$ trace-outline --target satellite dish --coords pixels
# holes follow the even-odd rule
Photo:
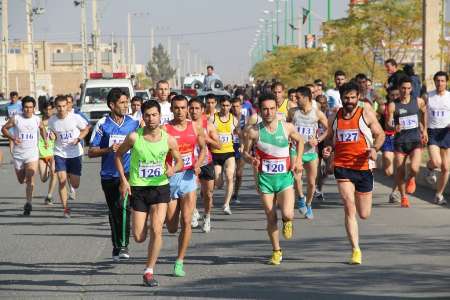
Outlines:
[[[194,80],[191,85],[191,88],[199,90],[199,89],[203,89],[203,83],[198,80]]]
[[[223,90],[224,88],[224,86],[221,80],[216,79],[212,81],[211,80],[210,86],[211,90]]]

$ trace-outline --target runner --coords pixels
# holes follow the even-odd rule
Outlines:
[[[299,106],[298,105],[296,97],[296,89],[294,88],[292,88],[288,90],[288,101],[289,99],[288,105],[288,109],[294,108]]]
[[[166,220],[167,229],[171,233],[176,233],[178,229],[179,223],[181,223],[181,230],[178,241],[178,253],[172,274],[177,277],[185,277],[185,272],[183,269],[183,261],[191,238],[192,230],[191,226],[193,211],[196,201],[197,177],[200,173],[200,168],[205,159],[206,149],[203,128],[197,124],[187,119],[188,109],[188,101],[186,97],[182,95],[177,95],[172,100],[172,111],[174,116],[173,120],[166,124],[165,128],[168,134],[174,137],[179,145],[180,153],[184,166],[180,171],[175,173],[169,180],[171,199],[168,206]],[[197,161],[194,154],[197,145],[199,148],[199,153]],[[167,159],[168,163],[173,163],[170,154]]]
[[[41,180],[44,184],[50,177],[50,179],[47,196],[44,201],[46,205],[53,205],[52,199],[54,190],[56,186],[57,180],[57,176],[55,171],[54,150],[54,144],[55,136],[48,128],[48,121],[50,117],[54,114],[54,107],[53,103],[49,102],[44,102],[42,109],[42,123],[45,129],[47,136],[47,145],[45,144],[45,140],[40,136],[38,145],[39,151],[39,172]]]
[[[114,159],[117,170],[120,175],[120,192],[123,200],[130,196],[130,204],[132,208],[132,230],[134,238],[137,243],[143,243],[147,237],[147,232],[150,233],[146,266],[143,277],[143,282],[145,286],[155,287],[160,283],[153,276],[156,263],[162,244],[162,230],[167,211],[168,203],[170,199],[169,177],[173,176],[177,172],[182,169],[183,165],[176,140],[160,128],[161,109],[159,103],[154,100],[147,100],[142,107],[142,111],[145,127],[129,134],[118,148]],[[129,174],[128,180],[122,159],[129,150],[131,151]],[[166,158],[169,153],[175,162],[175,166],[166,165]],[[146,223],[149,217],[151,222]]]
[[[243,150],[242,136],[234,134],[233,135],[233,147],[235,152],[236,170],[235,174],[234,191],[232,198],[234,204],[240,204],[239,195],[239,190],[241,186],[242,182],[242,178],[245,164],[245,160],[241,158],[241,154]],[[241,135],[242,135],[243,131],[249,120],[249,116],[244,114],[242,110],[242,101],[238,98],[233,98],[231,101],[232,106],[231,109],[233,115],[235,119],[239,121],[238,125],[240,130]]]
[[[326,94],[328,98],[328,105],[329,109],[334,111],[336,112],[341,106],[342,108],[342,103],[339,91],[339,89],[346,81],[346,75],[343,71],[339,70],[337,70],[334,75],[335,88],[326,90]]]
[[[128,248],[130,228],[130,207],[128,198],[121,198],[119,189],[120,175],[116,168],[114,161],[115,154],[127,135],[136,130],[139,126],[139,121],[128,115],[128,96],[119,88],[112,88],[107,95],[107,104],[112,113],[100,119],[95,126],[91,139],[88,154],[90,158],[98,157],[102,158],[100,174],[101,180],[101,184],[109,210],[109,221],[111,232],[111,238],[113,247],[112,254],[113,261],[117,262],[121,259],[127,259],[130,257]],[[126,152],[121,159],[125,175],[129,176],[130,153]]]
[[[288,104],[289,100],[285,97],[285,91],[284,93],[285,88],[283,84],[280,82],[275,82],[271,87],[272,93],[275,95],[277,104],[277,115],[284,121],[285,121],[288,114]]]
[[[381,150],[382,152],[382,167],[386,176],[391,177],[394,173],[394,140],[395,130],[390,129],[388,128],[393,126],[387,126],[386,122],[388,118],[388,108],[389,104],[396,101],[400,96],[400,92],[397,87],[388,87],[387,103],[379,105],[378,112],[380,116],[380,123],[385,133],[385,140]],[[389,197],[389,203],[400,203],[400,195],[397,186],[394,182],[393,186],[392,191]]]
[[[131,113],[130,115],[136,120],[137,120],[144,125],[142,119],[142,115],[141,108],[143,103],[143,99],[142,98],[138,96],[134,96],[131,100]]]
[[[197,128],[199,125],[203,128],[206,145],[206,154],[205,161],[203,162],[199,176],[201,192],[201,197],[203,200],[204,208],[203,223],[202,228],[203,232],[207,233],[211,231],[211,213],[213,205],[213,197],[215,174],[212,159],[211,149],[220,149],[220,144],[217,132],[213,124],[209,122],[204,112],[203,103],[199,98],[192,98],[189,102],[189,112],[191,119],[196,124]],[[194,210],[192,222],[194,228],[198,226],[198,218]],[[197,148],[197,158],[199,153]]]
[[[7,106],[7,110],[8,120],[17,114],[22,114],[22,104],[20,100],[19,101],[19,96],[17,92],[16,91],[12,91],[11,93],[10,91],[10,104],[9,102]],[[10,153],[13,154],[14,141],[9,140],[9,145]],[[13,128],[10,129],[10,134],[14,136]]]
[[[216,111],[217,103],[216,96],[213,94],[207,94],[205,100],[206,107],[205,109],[205,113],[208,119],[215,115]]]
[[[294,174],[295,182],[295,187],[299,195],[298,204],[299,212],[309,220],[314,218],[311,206],[315,190],[318,164],[317,144],[324,140],[327,135],[328,122],[326,116],[318,109],[312,108],[312,95],[310,89],[303,85],[296,90],[296,96],[298,100],[298,107],[290,110],[288,117],[288,122],[291,122],[302,137],[305,142],[304,147],[304,151],[302,157],[302,162],[306,171],[307,181],[307,197],[304,196],[302,185],[302,172]],[[319,123],[324,129],[323,133],[317,137]]]
[[[399,81],[400,93],[400,98],[395,102],[391,102],[388,106],[388,116],[386,125],[394,129],[392,123],[395,127],[394,148],[395,152],[394,157],[395,180],[401,195],[401,207],[407,208],[411,206],[405,193],[411,194],[415,192],[416,187],[415,178],[418,174],[422,158],[422,143],[428,143],[427,126],[427,114],[425,101],[420,98],[411,98],[412,83],[410,78],[404,77]],[[408,174],[407,180],[405,180],[405,171],[406,161],[409,156],[410,162],[410,170]]]
[[[55,99],[56,115],[51,116],[48,122],[48,127],[50,131],[54,133],[56,137],[54,150],[55,168],[58,177],[60,198],[64,209],[64,217],[70,218],[70,210],[67,203],[68,196],[66,187],[67,181],[75,189],[79,188],[82,165],[83,146],[79,143],[85,138],[89,131],[88,124],[80,115],[73,113],[68,113],[67,96],[57,96]]]
[[[226,215],[231,215],[230,202],[234,189],[234,182],[233,177],[236,166],[235,157],[235,152],[233,146],[233,135],[240,135],[238,120],[230,113],[231,105],[230,98],[226,96],[220,100],[221,110],[210,117],[209,121],[213,123],[217,131],[221,145],[220,149],[211,149],[215,171],[215,187],[218,188],[223,185],[223,180],[221,176],[223,170],[226,178],[226,186],[223,210]]]
[[[2,128],[2,134],[7,138],[14,143],[13,152],[12,154],[14,162],[14,166],[17,178],[20,184],[26,183],[26,201],[24,208],[23,215],[29,216],[32,210],[32,202],[34,187],[34,176],[37,170],[39,157],[38,142],[38,134],[39,134],[46,139],[46,133],[41,121],[34,113],[36,102],[32,97],[27,96],[22,99],[22,114],[18,113],[12,116]],[[14,135],[11,134],[10,129],[13,128]]]
[[[449,78],[447,72],[439,71],[434,76],[434,81],[436,90],[431,92],[428,97],[428,150],[430,155],[430,159],[427,164],[428,172],[427,177],[427,181],[433,185],[437,183],[436,188],[436,192],[434,201],[436,204],[443,205],[448,203],[443,196],[444,191],[448,181],[450,169],[450,92],[447,91],[447,82]],[[440,168],[441,174],[437,180],[434,168]]]
[[[247,129],[244,151],[244,157],[253,167],[257,169],[257,190],[260,194],[261,199],[267,218],[267,230],[273,249],[269,264],[278,265],[282,262],[282,252],[279,240],[279,234],[277,222],[277,206],[280,208],[283,222],[283,236],[287,239],[291,239],[293,234],[294,203],[293,174],[300,172],[302,166],[301,157],[303,153],[303,139],[295,129],[293,125],[279,119],[277,115],[277,103],[273,94],[262,94],[259,98],[259,105],[263,121],[260,123],[252,126]],[[291,163],[289,153],[289,140],[293,140],[297,145],[297,158]],[[256,146],[256,155],[253,155],[253,146]]]
[[[372,206],[373,174],[369,167],[369,158],[375,160],[384,140],[384,133],[374,113],[369,104],[358,105],[359,93],[359,88],[357,84],[350,82],[341,86],[340,91],[343,106],[329,120],[329,127],[334,130],[329,130],[326,141],[327,145],[324,149],[324,157],[328,158],[334,150],[334,174],[337,181],[339,192],[343,200],[345,215],[345,225],[348,238],[352,247],[352,255],[349,264],[362,264],[362,255],[359,245],[358,225],[356,215],[357,213],[361,219],[367,219],[370,215]]]
[[[161,80],[157,82],[156,87],[156,99],[160,105],[161,111],[161,125],[164,125],[173,119],[173,114],[171,110],[171,105],[169,101],[170,87],[169,82],[165,80]]]

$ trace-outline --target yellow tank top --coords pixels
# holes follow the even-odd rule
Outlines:
[[[229,119],[225,122],[220,121],[219,113],[215,113],[213,123],[217,131],[221,145],[221,149],[212,149],[211,152],[219,154],[228,153],[234,153],[233,142],[233,133],[235,128],[234,123],[234,117],[230,112]]]
[[[286,120],[288,113],[288,99],[285,99],[281,106],[278,107],[277,114],[281,120],[286,121]]]

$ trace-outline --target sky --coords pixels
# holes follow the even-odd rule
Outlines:
[[[177,41],[181,46],[181,56],[186,57],[188,51],[202,57],[204,62],[214,65],[216,71],[225,82],[241,82],[247,78],[250,67],[249,51],[260,23],[259,19],[264,17],[264,10],[274,11],[275,2],[267,0],[155,0],[97,0],[102,38],[102,42],[110,42],[112,32],[116,39],[123,39],[126,44],[127,24],[127,12],[140,13],[132,17],[132,34],[136,47],[136,63],[146,64],[149,59],[150,37],[150,27],[155,27],[155,43],[161,42],[166,48],[168,39],[170,35],[174,58]],[[45,13],[34,20],[34,40],[61,41],[75,42],[80,41],[80,8],[73,5],[73,0],[33,0],[33,7],[45,7]],[[25,0],[9,0],[10,40],[26,38]],[[312,0],[312,32],[318,32],[322,21],[327,17],[327,0]],[[341,18],[347,14],[349,0],[332,0],[332,18]],[[91,0],[87,0],[88,28],[88,37],[90,36],[92,15],[91,8]],[[301,15],[301,7],[307,7],[307,0],[295,0],[297,14]],[[284,11],[283,1],[280,9]],[[284,18],[282,11],[280,19]],[[283,26],[280,20],[280,30]]]

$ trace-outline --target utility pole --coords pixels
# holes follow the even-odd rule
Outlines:
[[[127,62],[128,66],[127,70],[131,75],[131,54],[132,50],[131,33],[131,13],[128,13],[128,21],[127,40]]]
[[[290,12],[290,24],[292,25],[291,30],[291,45],[294,45],[295,43],[295,39],[294,30],[293,26],[295,26],[294,15],[295,6],[294,4],[294,0],[290,0],[290,7],[291,5]]]
[[[309,10],[308,17],[308,33],[311,34],[312,30],[312,17],[311,19],[312,13],[311,14],[312,5],[312,1],[310,0],[308,0],[308,12]]]
[[[98,21],[97,6],[97,0],[92,0],[92,19],[93,31],[92,35],[93,39],[92,38],[93,46],[93,60],[94,70],[95,72],[99,72],[101,63],[101,54],[100,47],[99,43],[100,33]]]
[[[302,25],[303,27],[303,17],[304,16],[300,15],[299,16],[297,19],[297,44],[298,48],[302,48],[303,40]]]
[[[167,38],[167,52],[169,60],[169,64],[171,63],[171,59],[172,55],[171,55],[172,53],[171,38],[169,35]]]
[[[276,46],[278,46],[280,36],[279,35],[279,23],[280,7],[280,0],[276,0],[276,32]]]
[[[33,21],[32,0],[26,0],[26,10],[27,32],[28,55],[29,71],[29,76],[30,90],[29,94],[36,99],[36,80],[35,59],[33,43],[33,30],[32,23]]]
[[[111,72],[113,73],[115,70],[115,56],[114,49],[115,51],[114,42],[114,33],[112,33],[111,36]]]
[[[286,46],[288,43],[288,24],[289,8],[289,4],[288,0],[284,0],[285,4],[284,19],[284,45]]]
[[[1,62],[1,71],[2,75],[1,80],[1,89],[4,93],[5,97],[8,97],[9,88],[8,87],[8,53],[9,45],[8,38],[9,40],[8,17],[8,0],[3,0],[0,5],[1,10],[2,24],[2,40],[1,47],[2,51],[1,55],[2,55],[0,62]]]
[[[154,37],[154,29],[152,26],[150,29],[150,52],[149,50],[150,56],[150,62],[152,61],[153,57],[153,50],[155,46]]]
[[[136,74],[137,70],[136,71],[136,66],[135,55],[136,57],[135,49],[135,45],[136,44],[132,43],[132,73],[135,74]]]
[[[86,80],[88,77],[88,55],[87,40],[86,19],[86,0],[80,0],[81,16],[81,37],[82,59],[82,66],[83,80]]]
[[[330,21],[331,19],[331,0],[327,0],[327,21]]]
[[[125,43],[123,39],[121,41],[120,51],[121,69],[122,72],[126,72],[127,70],[127,66],[125,60]]]
[[[187,73],[192,74],[191,69],[191,64],[190,49],[188,49],[190,48],[186,49],[187,61]]]
[[[180,89],[182,89],[181,76],[181,65],[180,48],[180,44],[181,43],[177,42],[176,50],[177,68],[176,74],[177,78],[177,87]]]

